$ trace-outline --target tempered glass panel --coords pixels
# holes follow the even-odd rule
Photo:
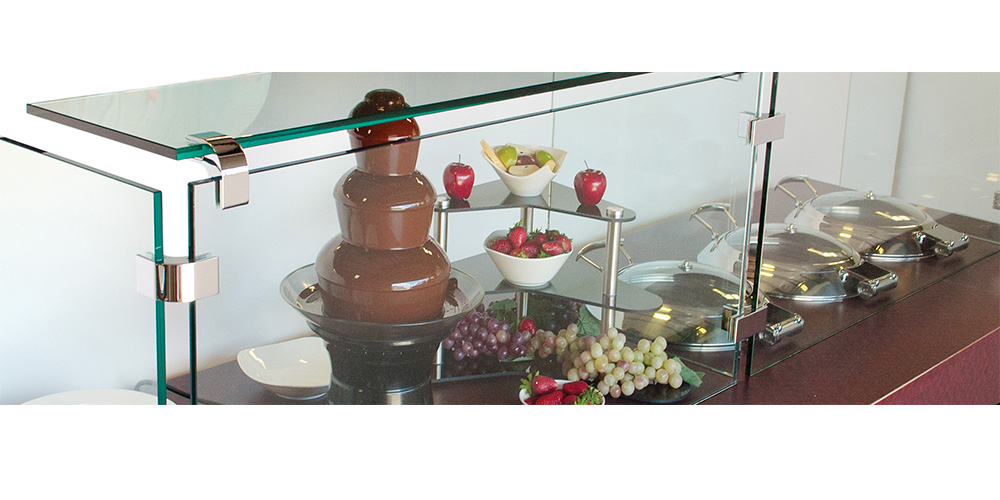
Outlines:
[[[748,210],[748,196],[754,173],[755,151],[737,134],[740,113],[757,110],[761,74],[749,73],[734,78],[711,78],[696,84],[684,84],[692,79],[665,74],[663,85],[677,85],[671,89],[556,113],[553,146],[569,151],[592,168],[602,170],[609,180],[605,198],[622,202],[637,214],[636,220],[624,226],[624,247],[636,263],[658,262],[667,268],[676,268],[685,261],[704,263],[731,277],[735,289],[716,287],[713,280],[646,280],[646,274],[658,274],[654,265],[649,273],[638,273],[628,279],[660,295],[665,302],[661,310],[647,315],[625,314],[621,327],[636,336],[664,335],[668,342],[668,350],[701,370],[726,374],[698,389],[695,401],[730,386],[737,359],[729,333],[721,329],[721,305],[717,313],[709,316],[671,300],[678,296],[710,296],[735,306],[747,293],[744,260],[746,228],[753,214]],[[712,227],[711,231],[691,216],[700,206],[725,204],[730,215],[714,208],[699,214]],[[603,262],[604,250],[593,251],[592,260]],[[712,234],[732,243],[718,245]],[[708,290],[691,289],[699,283],[709,286]],[[569,182],[568,176],[556,182]]]
[[[482,252],[483,240],[494,230],[508,228],[520,219],[521,203],[506,203],[495,173],[480,153],[480,139],[494,145],[509,143],[552,146],[568,151],[567,160],[554,181],[553,191],[562,199],[533,209],[533,228],[553,228],[572,236],[574,249],[606,238],[608,224],[602,217],[580,216],[572,193],[573,176],[588,165],[606,172],[609,186],[602,203],[626,207],[630,220],[624,223],[627,250],[637,262],[678,258],[696,259],[699,251],[711,242],[711,234],[687,215],[701,203],[725,201],[733,204],[732,213],[743,226],[747,222],[746,195],[752,179],[753,151],[736,133],[740,112],[756,109],[759,82],[757,74],[737,79],[715,79],[694,85],[670,88],[485,126],[465,129],[421,140],[417,167],[442,194],[441,177],[446,164],[460,159],[475,169],[476,181],[469,209],[449,209],[447,251],[454,266],[479,278],[487,293],[486,306],[523,290],[502,288],[497,271]],[[279,283],[295,270],[313,263],[322,246],[340,231],[332,192],[338,180],[356,164],[353,154],[322,159],[251,174],[251,204],[224,212],[216,209],[212,183],[193,184],[194,254],[210,253],[220,258],[221,294],[197,302],[198,398],[207,403],[275,403],[284,401],[245,374],[236,360],[238,352],[311,335],[305,320],[279,295]],[[705,383],[686,402],[697,402],[731,385],[737,352],[729,350],[670,352],[682,356],[691,367],[707,373]],[[528,296],[528,309],[540,299],[564,298],[563,282],[588,286],[589,299],[577,296],[577,301],[600,303],[601,273],[580,261],[567,264],[549,288]],[[512,370],[523,372],[524,366],[493,363],[470,374],[447,354],[442,372],[444,377],[491,376]],[[623,294],[660,301],[657,295],[623,282]],[[633,88],[608,89],[605,95],[632,93]],[[596,262],[604,262],[602,249],[590,256]]]
[[[245,148],[403,118],[424,115],[545,93],[551,91],[628,77],[636,73],[564,74],[555,79],[552,73],[260,73],[35,103],[28,106],[29,113],[108,137],[170,158],[183,159],[212,153],[208,146],[189,143],[187,136],[208,132],[218,132],[236,137]],[[369,90],[390,88],[401,92],[411,107],[368,118],[349,119],[350,112]],[[491,119],[504,118],[503,113]]]
[[[67,391],[107,389],[132,390],[141,384],[141,390],[165,398],[165,374],[163,370],[163,304],[136,292],[136,255],[150,253],[162,260],[161,193],[0,137],[0,283],[3,327],[0,331],[0,404],[16,404]],[[79,403],[98,396],[89,392]]]
[[[817,191],[817,208],[809,200],[814,196],[804,184],[792,183],[785,185],[805,204],[799,208],[791,197],[775,192],[768,198],[766,220],[783,226],[792,221],[803,227],[820,230],[864,252],[869,263],[897,277],[896,287],[878,292],[873,298],[854,295],[819,302],[774,297],[772,303],[802,316],[805,323],[801,331],[772,345],[756,340],[751,361],[751,373],[759,373],[935,285],[999,251],[1000,213],[989,207],[999,182],[1000,144],[997,139],[1000,96],[997,92],[999,77],[994,73],[909,73],[905,75],[879,74],[852,74],[849,116],[843,146],[844,156],[840,171],[830,175],[843,180],[847,186],[814,179],[810,181]],[[970,236],[968,246],[946,257],[935,256],[931,243],[917,233],[929,220]],[[776,154],[813,149],[804,137],[790,134],[772,145]],[[772,164],[773,179],[803,175],[798,162]],[[909,206],[893,209],[880,204],[888,195]],[[856,278],[846,277],[845,288],[855,289]],[[824,103],[826,96],[805,94],[806,98]],[[782,89],[778,87],[777,110],[782,112]],[[899,84],[899,93],[886,92],[885,87]],[[803,111],[802,121],[816,120]],[[897,154],[886,160],[885,148]],[[764,247],[764,263],[772,249]],[[887,131],[899,130],[879,140]],[[895,108],[897,113],[888,113],[886,108]]]

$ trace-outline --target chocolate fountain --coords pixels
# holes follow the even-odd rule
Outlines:
[[[437,347],[460,319],[482,302],[483,290],[475,279],[451,267],[447,254],[429,235],[436,193],[430,182],[415,168],[419,143],[419,128],[412,118],[356,128],[349,132],[358,160],[358,167],[347,172],[333,189],[341,232],[323,247],[314,264],[295,271],[282,282],[282,295],[307,318],[311,329],[325,339],[333,366],[329,403],[392,404],[431,403],[430,383]],[[351,113],[352,119],[408,107],[400,93],[390,90],[374,90]]]

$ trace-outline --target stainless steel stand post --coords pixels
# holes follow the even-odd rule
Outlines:
[[[517,316],[516,321],[518,321],[525,316],[527,312],[528,294],[524,292],[515,292],[516,312]],[[530,207],[522,207],[520,220],[522,225],[529,234],[533,229],[533,213],[534,209]],[[518,325],[511,325],[512,328],[516,329]]]
[[[621,229],[624,210],[618,207],[608,207],[605,215],[609,218],[607,235],[605,245],[606,256],[603,270],[604,278],[603,303],[601,318],[601,333],[605,333],[614,326],[617,285],[618,264],[620,252],[619,241],[621,237]]]
[[[433,226],[432,229],[435,240],[447,253],[448,214],[445,210],[449,207],[449,198],[443,195],[438,197],[435,203],[435,216],[432,222]],[[443,355],[443,347],[439,344],[435,356],[435,379],[439,379],[442,377]]]

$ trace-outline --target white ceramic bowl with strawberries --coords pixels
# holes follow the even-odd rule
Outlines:
[[[572,254],[572,250],[564,252],[558,255],[544,257],[526,258],[513,256],[496,251],[491,248],[492,244],[498,239],[507,237],[509,231],[499,230],[490,234],[483,243],[484,249],[498,269],[505,280],[515,285],[523,287],[543,287],[556,275]]]

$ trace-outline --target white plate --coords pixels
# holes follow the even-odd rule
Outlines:
[[[240,367],[246,375],[273,393],[283,398],[299,400],[316,398],[328,393],[332,369],[329,356],[323,339],[313,336],[245,350],[238,353],[237,360]]]
[[[88,390],[76,390],[53,394],[37,398],[23,403],[25,405],[129,405],[158,404],[157,396],[139,391],[120,389],[90,389]],[[167,399],[167,405],[176,404]]]

